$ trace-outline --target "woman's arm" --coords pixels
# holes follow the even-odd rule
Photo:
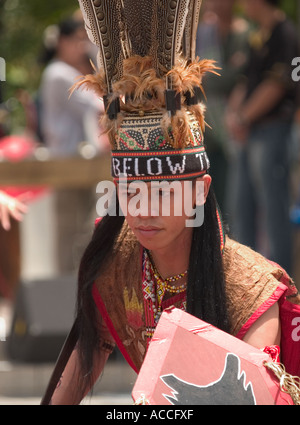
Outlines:
[[[81,371],[79,353],[76,347],[69,359],[67,364],[51,400],[51,405],[78,405],[91,390],[102,372],[109,357],[115,346],[115,343],[106,325],[102,322],[99,326],[100,338],[98,346],[95,349],[93,359],[93,366],[92,377],[84,378]]]
[[[281,335],[279,313],[279,308],[278,303],[276,303],[271,307],[261,316],[256,320],[244,337],[243,340],[249,344],[259,349],[263,349],[267,346],[277,345],[280,346],[280,341]]]
[[[75,348],[68,362],[51,400],[51,405],[78,405],[89,392],[102,372],[110,353],[102,349],[98,351],[94,358],[93,375],[91,381],[91,386],[86,388],[87,389],[80,388],[80,382],[82,382],[82,378],[80,371],[78,352]]]

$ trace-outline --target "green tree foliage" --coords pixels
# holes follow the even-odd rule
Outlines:
[[[0,57],[4,59],[6,64],[6,82],[0,82],[0,102],[4,102],[0,110],[0,127],[4,125],[6,134],[17,131],[26,125],[26,120],[23,108],[17,99],[18,89],[25,89],[33,97],[39,86],[43,66],[40,62],[43,43],[43,34],[46,28],[50,25],[56,24],[62,19],[74,13],[79,8],[77,0],[0,0]],[[7,111],[4,115],[4,123],[3,120],[3,110]]]
[[[283,0],[281,3],[282,10],[283,9],[286,13],[287,15],[297,23],[299,24],[298,20],[299,18],[299,4],[298,0]]]
[[[5,88],[9,93],[13,90],[19,87],[25,87],[29,90],[35,90],[40,77],[41,67],[38,60],[42,49],[43,32],[48,25],[57,23],[66,16],[72,13],[78,8],[78,4],[77,0],[53,0],[49,1],[45,0],[0,0],[0,18],[1,22],[0,45],[0,56],[4,58],[6,62],[7,72],[7,83]]]

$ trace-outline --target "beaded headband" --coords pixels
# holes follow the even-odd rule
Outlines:
[[[116,134],[116,147],[112,152],[112,174],[115,179],[120,179],[123,175],[128,181],[139,180],[168,180],[194,178],[201,176],[209,167],[209,161],[202,142],[203,140],[202,134],[197,125],[190,126],[190,131],[188,143],[186,148],[175,149],[170,142],[163,136],[160,123],[162,118],[160,114],[148,114],[144,117],[134,114],[126,116]]]
[[[204,123],[204,108],[200,101],[203,95],[202,80],[206,72],[217,72],[213,61],[195,59],[195,42],[201,4],[202,0],[79,0],[89,38],[98,48],[98,72],[95,68],[95,74],[85,76],[77,83],[76,87],[84,86],[95,91],[98,96],[103,98],[106,111],[100,125],[109,136],[112,148],[112,175],[116,181],[124,176],[128,181],[137,180],[163,180],[188,179],[202,176],[210,167],[203,140]]]

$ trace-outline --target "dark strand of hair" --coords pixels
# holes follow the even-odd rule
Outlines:
[[[101,272],[101,268],[105,263],[111,252],[124,222],[124,216],[112,216],[108,214],[99,222],[95,228],[92,238],[84,253],[80,264],[78,278],[77,311],[77,316],[79,320],[79,337],[77,347],[79,357],[82,380],[79,387],[85,389],[91,386],[93,363],[93,355],[97,350],[99,342],[99,314],[97,311],[92,294],[92,290],[94,282]],[[119,211],[119,205],[115,208],[113,204],[112,211]]]
[[[216,211],[217,205],[213,191],[210,189],[204,208],[204,222],[202,226],[194,229],[189,264],[189,269],[187,291],[187,312],[202,320],[203,320],[229,333],[229,321],[227,311],[222,255],[220,247],[220,234]]]

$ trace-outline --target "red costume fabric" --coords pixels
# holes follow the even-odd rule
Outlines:
[[[287,372],[295,376],[300,376],[300,346],[299,342],[300,300],[297,290],[290,278],[278,265],[269,262],[259,254],[236,242],[226,237],[224,256],[224,267],[228,308],[231,322],[231,334],[242,340],[255,321],[275,303],[279,302],[282,332],[281,347],[281,360],[284,364]],[[98,309],[113,338],[130,366],[138,373],[143,362],[152,335],[151,330],[147,328],[147,316],[152,312],[146,309],[142,287],[142,256],[143,250],[128,227],[125,225],[116,244],[114,254],[93,286],[93,297]],[[172,305],[178,308],[182,308],[182,293],[169,299],[163,308],[167,308]]]

